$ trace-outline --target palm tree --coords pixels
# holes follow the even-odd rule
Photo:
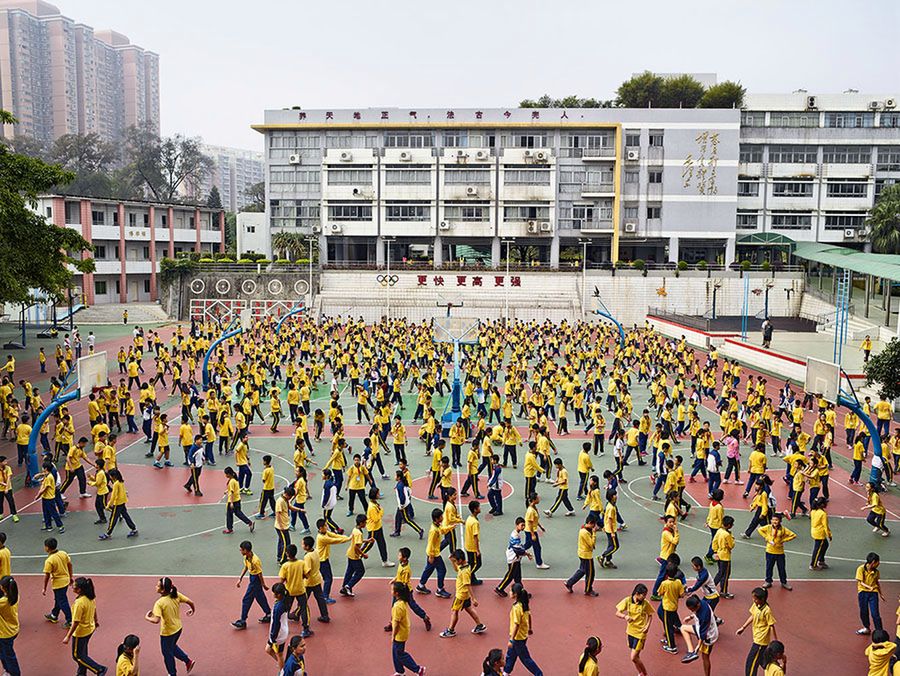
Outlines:
[[[866,223],[870,230],[870,239],[874,252],[888,254],[900,254],[900,184],[895,184],[884,188],[870,213]]]
[[[295,258],[298,237],[296,233],[282,231],[275,233],[272,237],[272,246],[274,250],[280,253],[280,258],[285,258],[290,260]]]

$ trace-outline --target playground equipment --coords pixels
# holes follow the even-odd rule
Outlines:
[[[619,332],[619,340],[620,348],[625,349],[625,332],[623,327],[619,321],[612,315],[608,308],[603,302],[600,296],[599,288],[595,286],[594,297],[599,306],[599,309],[594,310],[594,314],[609,320],[616,326]]]
[[[450,399],[441,416],[442,434],[447,436],[451,427],[461,415],[462,394],[460,360],[460,345],[467,344],[474,344],[480,322],[469,318],[455,317],[449,315],[451,307],[448,303],[448,316],[433,319],[434,342],[446,343],[453,342],[453,380]]]

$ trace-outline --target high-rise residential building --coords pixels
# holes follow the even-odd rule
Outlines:
[[[245,191],[253,185],[265,181],[265,162],[263,153],[259,152],[235,148],[209,145],[203,144],[202,151],[213,160],[212,170],[196,188],[185,186],[189,196],[204,202],[212,187],[216,186],[219,190],[223,207],[226,211],[236,212],[250,202]]]
[[[108,141],[117,140],[128,126],[146,123],[159,130],[159,56],[131,43],[126,36],[110,30],[96,31],[61,14],[57,7],[41,0],[0,0],[0,108],[11,112],[19,119],[19,124],[3,126],[3,136],[7,138],[23,135],[48,143],[65,134],[95,132]]]

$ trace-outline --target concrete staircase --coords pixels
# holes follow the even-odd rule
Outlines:
[[[128,324],[150,324],[170,321],[170,319],[158,303],[129,303],[127,304],[107,304],[97,305],[83,309],[75,315],[75,323],[80,324],[121,324],[123,310],[128,309]]]

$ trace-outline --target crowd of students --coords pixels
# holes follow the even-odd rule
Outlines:
[[[182,460],[171,439],[177,439],[186,471],[185,491],[199,497],[210,487],[204,468],[224,464],[225,535],[233,534],[237,519],[253,534],[257,521],[273,516],[278,582],[268,586],[252,540],[242,540],[240,586],[248,580],[236,629],[245,629],[253,603],[270,629],[266,649],[284,675],[306,674],[306,639],[311,638],[310,603],[315,599],[320,623],[328,624],[333,580],[331,546],[347,543],[346,564],[338,595],[352,599],[374,548],[383,567],[394,569],[390,631],[395,672],[426,672],[406,650],[412,611],[430,631],[432,619],[413,597],[432,593],[427,583],[436,578],[435,596],[452,600],[443,639],[455,638],[461,611],[471,616],[473,634],[485,633],[475,592],[486,546],[505,554],[506,572],[492,591],[512,601],[507,649],[484,660],[485,674],[510,673],[519,661],[530,673],[541,674],[526,645],[534,627],[521,564],[527,558],[544,570],[541,516],[574,515],[567,462],[552,438],[568,435],[570,421],[590,436],[572,462],[578,476],[576,501],[587,514],[576,536],[577,570],[563,584],[570,594],[583,579],[585,595],[595,597],[595,562],[613,570],[625,523],[617,497],[630,465],[649,465],[653,501],[663,496],[659,555],[652,588],[640,583],[614,609],[626,623],[627,646],[637,674],[647,674],[641,654],[655,613],[661,621],[663,650],[676,654],[678,636],[688,647],[682,662],[701,660],[707,675],[721,620],[714,613],[720,599],[730,599],[735,518],[723,512],[724,484],[740,485],[752,516],[741,536],[765,541],[765,581],[755,591],[747,623],[753,635],[745,673],[785,674],[788,663],[767,598],[776,570],[782,587],[790,592],[784,545],[797,535],[783,523],[810,514],[811,570],[824,570],[831,535],[827,511],[833,447],[846,441],[854,462],[850,483],[859,482],[871,449],[867,426],[853,412],[843,416],[843,439],[836,439],[837,413],[834,405],[808,392],[801,400],[787,383],[772,397],[765,377],[745,376],[741,364],[691,350],[683,340],[668,340],[646,327],[629,331],[620,347],[611,330],[587,324],[485,323],[464,356],[461,415],[444,436],[434,397],[449,393],[452,345],[436,342],[428,322],[290,321],[280,333],[270,318],[218,346],[209,362],[209,389],[200,388],[198,368],[220,329],[212,323],[177,328],[168,342],[155,332],[136,329],[130,345],[117,350],[118,382],[88,394],[89,435],[77,435],[72,414],[63,405],[40,426],[41,472],[26,481],[38,485],[45,531],[65,532],[66,494],[76,481],[79,499],[94,496],[100,540],[112,537],[120,520],[138,538],[117,456],[119,435],[143,432],[147,456],[161,472]],[[64,617],[79,673],[106,671],[88,656],[88,641],[98,625],[92,581],[73,577],[71,561],[52,536],[46,540],[45,588],[51,581],[55,600],[48,622]],[[19,467],[26,459],[31,426],[61,389],[78,355],[68,341],[56,349],[57,370],[46,397],[26,379],[15,381],[15,359],[8,357],[0,387],[4,432],[15,436]],[[866,400],[864,413],[874,416],[885,457],[872,456],[865,486],[867,520],[883,538],[890,534],[881,496],[900,469],[900,427],[892,432],[890,402]],[[266,423],[277,434],[285,404],[293,432],[294,481],[278,488],[270,454],[262,457],[259,506],[248,517],[241,501],[255,492],[249,441],[250,425]],[[160,625],[165,670],[174,675],[178,659],[191,671],[194,663],[177,645],[181,632],[180,606],[195,607],[166,576],[158,584],[159,601],[145,618]],[[857,574],[862,635],[874,624],[868,660],[890,666],[893,656],[879,616],[878,555],[871,552]],[[691,558],[692,584],[681,570],[678,525],[692,510],[684,491],[699,479],[707,482],[709,551]],[[485,494],[493,517],[504,515],[504,484],[522,481],[524,499],[506,543],[482,542],[479,518]],[[428,499],[439,501],[424,529],[413,508],[408,448],[416,433],[428,458]],[[401,547],[391,562],[384,534],[384,497],[393,493],[397,506],[389,537],[400,537],[405,525],[423,541],[424,561],[418,582],[412,582],[412,548]],[[0,578],[0,650],[7,673],[16,674],[11,617],[19,595],[8,568]],[[342,402],[345,393],[355,401],[356,422],[367,424],[360,452],[354,452],[346,432]],[[0,456],[0,515],[5,503],[18,523],[9,460]],[[581,674],[596,674],[604,641],[592,635],[577,665]],[[120,646],[121,675],[138,674],[139,646],[131,635]],[[407,430],[403,394],[415,393],[414,429]],[[541,511],[540,481],[557,491],[551,506]],[[701,418],[701,405],[719,412],[718,430]],[[779,511],[774,483],[785,481],[788,504]],[[600,473],[594,469],[609,446],[615,466]],[[445,552],[455,573],[454,591],[447,590]],[[638,413],[633,398],[646,388],[649,405]],[[169,396],[176,398],[178,428],[165,409]],[[346,530],[334,510],[347,496]],[[312,474],[321,476],[321,499],[313,498]],[[323,437],[331,439],[323,458],[314,451]],[[459,494],[454,481],[457,471],[467,476]],[[600,530],[607,543],[601,554],[595,551]],[[70,586],[77,597],[70,611],[66,591]],[[301,541],[291,542],[299,520]],[[393,455],[394,479],[385,471]],[[741,447],[751,449],[744,468]],[[291,637],[291,621],[303,628]]]

